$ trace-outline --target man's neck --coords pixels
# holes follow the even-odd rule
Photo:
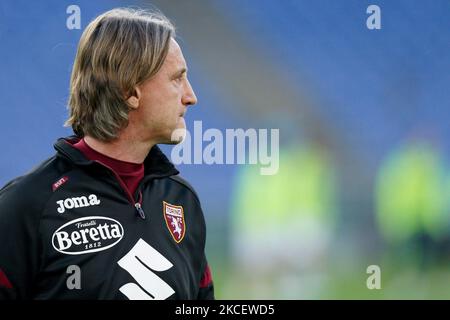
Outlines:
[[[154,145],[154,144],[146,142],[141,142],[136,140],[128,139],[122,136],[115,140],[111,142],[103,142],[90,136],[85,136],[84,139],[87,145],[96,151],[105,155],[112,158],[127,162],[136,163],[138,164],[143,163],[148,154],[150,150]]]

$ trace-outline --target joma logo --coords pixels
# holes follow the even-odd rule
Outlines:
[[[60,213],[64,213],[66,209],[71,210],[69,209],[99,205],[100,201],[95,194],[92,194],[87,197],[85,196],[69,198],[62,200],[60,200],[56,201],[56,202],[58,206],[57,211]]]

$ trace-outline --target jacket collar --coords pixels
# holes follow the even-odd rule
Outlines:
[[[144,161],[144,176],[150,176],[161,177],[175,175],[179,174],[179,172],[164,154],[156,144],[151,150]],[[76,142],[81,138],[74,135],[64,138],[60,138],[55,142],[54,147],[59,155],[67,159],[76,165],[83,166],[96,164],[95,162],[86,158],[78,149],[74,148],[71,144]]]

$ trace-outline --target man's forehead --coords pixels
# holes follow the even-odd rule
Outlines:
[[[172,38],[169,45],[169,48],[165,63],[166,64],[167,64],[172,68],[180,69],[182,68],[186,68],[186,62],[182,53],[182,51],[178,43]]]

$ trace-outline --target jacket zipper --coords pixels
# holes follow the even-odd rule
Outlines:
[[[140,190],[139,193],[139,201],[135,202],[133,197],[126,186],[114,170],[108,166],[103,164],[103,163],[96,161],[95,162],[109,169],[110,172],[112,172],[115,178],[127,196],[131,204],[133,204],[137,212],[142,219],[146,219],[145,213],[142,207],[142,194]]]
[[[145,219],[146,217],[141,205],[142,201],[142,194],[140,190],[139,193],[139,198],[140,198],[138,202],[136,204],[135,202],[135,207],[137,210],[142,219]]]

